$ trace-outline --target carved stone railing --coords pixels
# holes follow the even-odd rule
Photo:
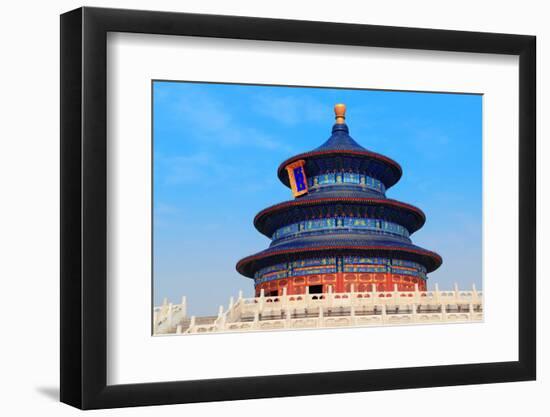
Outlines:
[[[456,284],[452,291],[440,291],[437,286],[434,291],[398,291],[370,292],[359,292],[287,295],[264,297],[263,290],[259,297],[243,298],[241,291],[236,301],[231,297],[227,311],[220,305],[217,316],[205,317],[186,317],[186,301],[184,296],[180,305],[169,304],[165,301],[163,306],[154,308],[154,334],[225,332],[276,329],[308,328],[420,323],[478,321],[483,319],[483,294],[473,286],[472,290],[459,290]]]

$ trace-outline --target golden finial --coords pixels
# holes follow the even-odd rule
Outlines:
[[[334,110],[336,117],[336,124],[344,124],[345,122],[345,116],[346,108],[345,104],[337,104],[334,106]]]

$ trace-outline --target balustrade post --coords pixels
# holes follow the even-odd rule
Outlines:
[[[219,308],[218,312],[218,316],[216,320],[216,327],[221,330],[225,327],[225,317],[223,313],[223,305],[220,305]]]
[[[168,327],[170,328],[172,327],[173,313],[173,304],[171,303],[170,302],[168,306],[167,317]]]
[[[182,334],[182,328],[181,324],[178,324],[176,330],[176,334]]]
[[[434,294],[435,292],[435,299],[436,303],[439,303],[440,301],[440,294],[439,287],[438,283],[435,283]]]
[[[441,305],[441,317],[442,321],[445,321],[446,319],[446,307],[445,303],[442,302]]]
[[[187,301],[186,296],[182,296],[181,301],[181,309],[183,318],[186,318],[187,316]]]
[[[235,314],[235,307],[236,305],[233,296],[230,296],[229,301],[228,308],[226,314],[226,319],[233,321],[233,318]]]
[[[454,294],[455,302],[458,303],[459,301],[459,290],[458,283],[455,282],[454,285]]]
[[[153,334],[156,334],[158,329],[158,325],[159,315],[158,311],[154,311],[153,316]]]
[[[355,289],[355,285],[356,284],[352,283],[350,285],[350,290],[349,295],[350,305],[355,305],[357,301],[356,302]]]
[[[265,300],[265,290],[262,288],[260,291],[260,299],[258,305],[261,313],[263,310],[263,308]]]
[[[308,286],[304,286],[304,291],[303,293],[299,293],[302,295],[303,301],[302,305],[303,303],[304,308],[307,308],[311,306],[311,301],[309,295],[309,288]]]

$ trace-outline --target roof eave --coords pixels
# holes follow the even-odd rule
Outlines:
[[[277,172],[278,177],[285,186],[290,187],[289,179],[285,167],[291,163],[301,159],[309,159],[318,157],[334,155],[337,156],[362,156],[380,161],[391,167],[395,175],[393,182],[386,184],[386,188],[389,188],[399,181],[402,175],[402,167],[395,161],[383,155],[373,152],[365,150],[366,151],[348,150],[324,150],[320,151],[312,151],[296,155],[282,162],[279,166]]]

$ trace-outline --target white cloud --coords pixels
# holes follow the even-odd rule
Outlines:
[[[164,182],[171,184],[181,184],[194,183],[200,180],[202,185],[207,185],[208,178],[219,178],[225,171],[224,165],[213,159],[212,156],[204,152],[198,153],[186,156],[172,156],[156,155],[155,163],[162,166],[161,172],[165,173],[164,178]],[[208,171],[208,175],[203,174]]]
[[[227,103],[217,99],[202,90],[195,89],[191,86],[186,86],[186,94],[179,93],[173,100],[171,119],[172,124],[171,128],[176,129],[183,134],[187,133],[186,140],[194,140],[207,141],[217,146],[236,147],[244,146],[272,150],[281,150],[287,152],[291,151],[287,145],[278,141],[274,137],[259,129],[247,126],[243,119],[235,118],[231,109],[231,103]]]

